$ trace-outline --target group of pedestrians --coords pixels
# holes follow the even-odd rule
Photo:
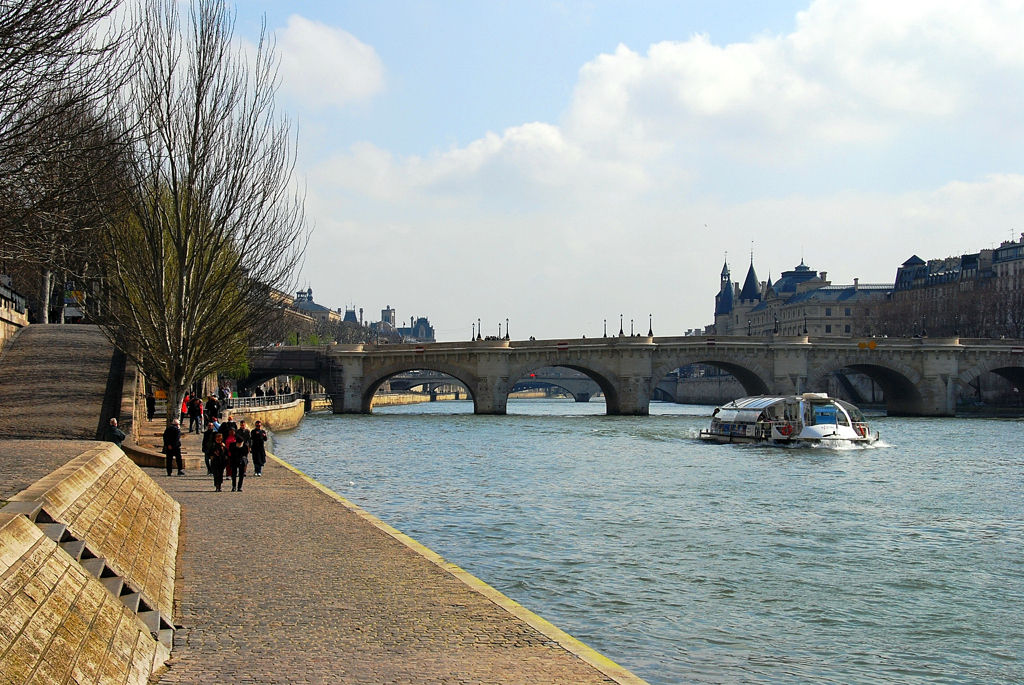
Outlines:
[[[216,417],[207,423],[206,431],[203,435],[203,451],[208,474],[213,475],[215,492],[221,492],[225,471],[231,479],[233,492],[242,490],[251,455],[255,476],[262,476],[262,471],[266,461],[266,444],[268,436],[260,421],[256,421],[254,427],[250,430],[243,419],[237,425],[230,414],[224,422],[220,422]]]

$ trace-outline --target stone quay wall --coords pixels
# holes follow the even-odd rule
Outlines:
[[[223,415],[232,415],[236,422],[244,419],[250,427],[258,420],[268,429],[280,431],[296,428],[301,422],[305,413],[305,400],[300,399],[288,404],[259,407],[241,407],[222,411]]]
[[[5,297],[0,296],[0,351],[8,340],[19,330],[29,324],[26,311],[19,312],[15,303],[11,300]]]
[[[5,501],[0,513],[0,670],[9,682],[82,683],[145,683],[169,656],[173,640],[173,601],[181,506],[112,444],[100,443]]]

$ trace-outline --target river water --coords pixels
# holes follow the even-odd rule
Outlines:
[[[506,417],[473,416],[471,402],[446,402],[376,409],[372,416],[311,415],[299,429],[277,435],[278,455],[652,683],[1024,683],[1024,420],[873,418],[885,444],[865,449],[780,448],[703,444],[692,437],[707,424],[711,408],[654,403],[649,417],[606,417],[601,401],[512,400]]]

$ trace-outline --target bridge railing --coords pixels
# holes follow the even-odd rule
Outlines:
[[[230,398],[226,401],[228,409],[276,406],[292,403],[298,399],[299,395],[295,393],[259,397],[259,396]]]

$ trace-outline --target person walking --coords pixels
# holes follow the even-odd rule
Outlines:
[[[152,390],[151,390],[146,393],[145,399],[147,416],[147,421],[152,421],[156,410],[156,397]]]
[[[220,404],[215,396],[211,395],[206,403],[205,414],[211,419],[219,419],[220,415]]]
[[[188,416],[188,410],[189,402],[191,398],[189,393],[186,393],[182,399],[181,409],[180,414],[180,421],[184,421]]]
[[[237,483],[237,491],[241,492],[248,463],[249,447],[245,441],[236,436],[236,438],[229,446],[230,465],[231,469],[232,491],[236,491],[236,481]]]
[[[174,419],[172,425],[167,427],[163,434],[163,450],[166,457],[166,469],[168,477],[172,475],[172,460],[176,458],[178,475],[184,474],[181,450],[181,439],[180,420]]]
[[[244,442],[251,448],[251,432],[247,426],[246,422],[244,419],[239,422],[239,425],[236,431],[236,437]]]
[[[267,431],[263,429],[261,421],[257,420],[250,434],[252,462],[253,463],[255,476],[261,477],[263,468],[266,462],[266,444],[268,440],[268,436]]]
[[[210,452],[214,444],[215,439],[215,435],[218,435],[216,428],[213,422],[208,422],[206,429],[203,435],[202,449],[208,474],[212,474]]]
[[[111,418],[108,425],[104,430],[104,440],[114,443],[119,448],[126,437],[125,433],[118,428],[117,418]]]
[[[201,433],[201,426],[203,406],[201,400],[197,397],[193,397],[188,404],[189,431],[190,435],[193,431],[197,434]]]
[[[229,457],[227,449],[225,445],[223,436],[219,433],[213,433],[213,443],[209,452],[210,470],[214,478],[215,492],[221,492],[225,467],[227,465]]]

